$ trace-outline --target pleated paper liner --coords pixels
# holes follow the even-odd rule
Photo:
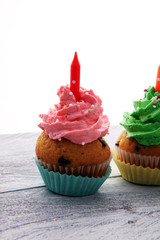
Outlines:
[[[116,146],[115,145],[115,150],[118,157],[122,162],[122,160],[126,163],[130,163],[131,165],[135,164],[137,166],[143,166],[144,168],[148,167],[153,168],[159,168],[160,170],[160,157],[154,156],[147,156],[135,153],[131,153],[123,150]]]
[[[63,166],[47,164],[43,161],[39,159],[38,160],[41,166],[43,166],[46,170],[46,167],[49,171],[60,172],[62,174],[66,173],[68,175],[72,175],[85,177],[86,176],[91,177],[95,177],[95,178],[99,176],[100,177],[104,176],[107,170],[109,165],[112,158],[112,153],[109,158],[110,159],[108,159],[102,163],[100,163],[95,165],[81,166],[75,168],[69,167],[63,167]]]
[[[73,196],[85,196],[94,194],[101,186],[109,176],[111,172],[111,167],[109,166],[104,176],[95,178],[96,177],[90,177],[74,176],[73,174],[69,175],[65,174],[67,173],[62,174],[59,172],[49,171],[48,168],[44,168],[37,159],[36,157],[35,159],[36,163],[41,175],[44,182],[46,186],[49,190],[62,195]]]
[[[141,166],[136,166],[136,164],[134,162],[133,164],[123,160],[119,157],[114,148],[113,153],[113,158],[123,178],[128,181],[133,183],[145,185],[160,185],[160,169],[158,168],[145,167]],[[127,158],[127,154],[125,152],[125,154]],[[140,158],[140,156],[137,157]],[[137,155],[139,155],[138,153]],[[144,162],[144,159],[143,160]]]

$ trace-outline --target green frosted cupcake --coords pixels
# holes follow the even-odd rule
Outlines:
[[[114,152],[113,157],[121,173],[123,178],[131,182],[140,184],[151,185],[160,185],[160,94],[155,87],[150,87],[144,90],[144,96],[142,99],[133,102],[134,108],[132,113],[125,112],[123,116],[123,120],[121,124],[125,129],[118,138],[116,143]]]

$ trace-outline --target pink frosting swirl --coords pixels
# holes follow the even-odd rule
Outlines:
[[[104,136],[108,133],[109,125],[110,125],[109,120],[107,116],[103,114],[102,102],[100,98],[94,94],[93,90],[88,91],[84,88],[80,88],[80,93],[81,99],[78,103],[75,97],[71,91],[68,85],[66,86],[61,86],[57,93],[60,99],[59,104],[55,104],[55,108],[50,108],[48,114],[39,114],[43,121],[39,125],[40,128],[44,130],[47,135],[52,139],[59,139],[59,141],[63,137],[69,140],[74,143],[79,144],[83,144],[91,142],[99,138]]]

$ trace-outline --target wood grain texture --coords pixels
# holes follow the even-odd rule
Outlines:
[[[34,162],[35,150],[36,139],[40,133],[36,133],[15,134],[7,135],[0,135],[0,192],[12,191],[15,190],[35,187],[44,185],[38,170]],[[110,129],[110,134],[106,136],[106,139],[111,149],[112,149],[117,138],[121,131],[121,126],[112,126]],[[113,160],[111,164],[113,169],[111,176],[120,176],[119,172]]]
[[[0,183],[1,181],[0,188],[0,192],[1,192],[20,189],[43,185],[43,180],[39,177],[39,173],[37,168],[35,165],[33,157],[34,157],[34,150],[37,137],[40,133],[26,133],[24,134],[1,135],[0,136]]]
[[[74,239],[79,240],[85,239],[90,240],[94,239],[101,240],[107,239],[111,240],[121,239],[119,240],[142,239],[160,239],[160,187],[156,187],[142,186],[129,183],[119,177],[119,172],[112,160],[112,178],[107,179],[97,193],[91,196],[83,197],[68,197],[55,194],[49,191],[44,185],[33,159],[36,140],[40,133],[26,133],[24,134],[0,135],[0,239],[4,240],[33,239],[37,240],[48,239],[60,240],[61,239],[70,240]],[[106,139],[112,149],[117,138],[122,130],[120,126],[110,128],[110,134],[106,136]]]
[[[96,194],[88,197],[67,197],[58,195],[50,192],[44,187],[31,189],[20,191],[16,191],[0,194],[1,207],[0,224],[0,239],[7,240],[13,239],[15,240],[22,239],[26,240],[31,239],[51,239],[58,240],[62,239],[69,240],[74,239],[78,240],[91,239],[103,240],[106,239],[113,240],[118,239],[122,240],[137,239],[160,239],[160,187],[146,187],[129,183],[119,177],[108,179]]]

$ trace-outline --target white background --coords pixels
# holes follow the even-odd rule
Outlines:
[[[109,116],[111,125],[117,125],[122,119],[124,111],[132,111],[133,108],[132,101],[143,97],[143,90],[150,85],[155,85],[157,70],[160,60],[160,1],[126,0],[54,0],[18,0],[0,0],[0,133],[9,133],[33,131],[39,131],[38,125],[40,121],[39,113],[46,113],[50,107],[53,107],[54,103],[58,103],[57,90],[61,85],[69,84],[70,78],[70,66],[75,51],[77,51],[81,67],[81,86],[88,89],[92,88],[96,94],[100,96],[103,102],[104,112]]]

